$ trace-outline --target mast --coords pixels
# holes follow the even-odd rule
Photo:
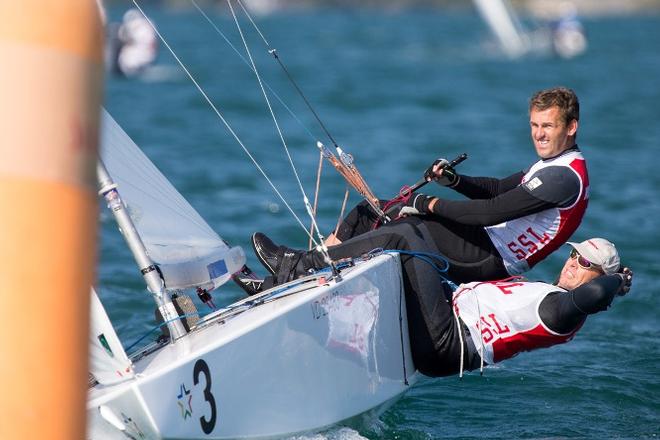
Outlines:
[[[102,161],[99,159],[97,167],[99,194],[103,196],[113,214],[121,232],[127,244],[133,255],[148,288],[153,297],[170,332],[172,342],[187,333],[186,332],[169,295],[165,290],[165,286],[156,265],[149,256],[143,243],[123,202],[117,189],[117,185],[111,177]]]

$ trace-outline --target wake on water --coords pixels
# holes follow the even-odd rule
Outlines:
[[[363,436],[357,431],[351,428],[345,427],[339,428],[334,428],[322,433],[312,434],[297,436],[290,437],[289,440],[368,440],[368,438]]]

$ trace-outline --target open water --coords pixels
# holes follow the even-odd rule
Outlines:
[[[479,374],[422,381],[377,420],[300,437],[309,439],[562,438],[657,438],[660,434],[659,338],[660,212],[658,157],[660,150],[660,15],[584,19],[590,47],[580,58],[562,60],[542,53],[511,61],[494,51],[485,26],[473,11],[359,12],[322,10],[260,17],[257,22],[339,144],[352,154],[373,190],[382,198],[396,193],[402,185],[415,183],[436,156],[453,157],[465,151],[471,156],[459,169],[465,174],[506,176],[532,163],[536,157],[528,135],[527,98],[538,89],[562,84],[575,89],[582,101],[579,142],[588,161],[591,180],[591,203],[575,241],[599,235],[615,242],[626,263],[635,270],[634,287],[628,296],[616,299],[610,311],[591,317],[572,343],[525,354]],[[223,238],[246,249],[251,267],[261,269],[250,250],[249,235],[260,229],[284,244],[305,247],[305,234],[163,47],[156,68],[140,79],[107,78],[105,105],[116,119]],[[299,191],[254,76],[203,17],[192,11],[150,10],[157,25],[306,224]],[[126,346],[153,327],[153,304],[109,215],[102,212],[99,292]],[[318,160],[315,138],[330,144],[253,31],[246,30],[259,71],[306,127],[295,121],[276,100],[274,106],[306,192],[312,200]],[[335,227],[345,185],[328,165],[324,166],[318,219],[325,232]],[[553,280],[568,252],[567,248],[547,259],[529,274],[532,279]],[[231,17],[215,13],[210,17],[242,51]],[[231,285],[215,294],[216,301],[226,305],[242,295]],[[455,198],[448,189],[427,187],[428,193]],[[118,20],[123,10],[111,9],[110,17]]]

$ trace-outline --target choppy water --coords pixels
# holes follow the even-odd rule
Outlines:
[[[591,166],[591,204],[575,240],[601,235],[615,242],[636,275],[633,290],[626,298],[617,299],[610,311],[591,317],[571,344],[526,354],[486,371],[485,376],[424,380],[379,419],[359,426],[337,428],[305,439],[556,438],[657,438],[660,433],[659,339],[660,215],[658,156],[660,152],[660,17],[656,15],[585,20],[590,46],[586,54],[570,61],[537,55],[514,61],[506,60],[483,43],[489,36],[477,16],[469,12],[424,11],[395,13],[319,11],[261,18],[257,21],[339,143],[352,153],[370,185],[381,198],[396,193],[401,185],[414,183],[433,158],[468,152],[471,158],[461,166],[462,173],[503,177],[535,161],[528,133],[526,100],[533,91],[560,84],[575,88],[582,102],[579,142]],[[302,231],[196,91],[164,51],[159,58],[159,70],[140,80],[107,79],[106,106],[116,119],[224,239],[249,249],[249,234],[260,229],[278,241],[298,246],[307,244]],[[302,218],[304,214],[299,193],[253,75],[200,15],[189,12],[152,11],[159,27]],[[152,327],[153,305],[109,216],[102,214],[100,278],[101,295],[122,339],[128,344]],[[253,39],[251,47],[263,75],[308,128],[303,128],[277,104],[274,105],[306,190],[313,195],[318,153],[311,135],[328,142],[261,44]],[[344,189],[341,179],[325,166],[318,220],[326,231],[335,225]],[[529,274],[532,278],[554,279],[566,255],[554,255]],[[241,43],[228,17],[212,16],[236,45]],[[231,286],[215,297],[228,304],[241,294]],[[434,194],[454,197],[445,189],[433,188]],[[254,256],[248,255],[250,266],[259,267]],[[115,19],[123,11],[110,10]]]

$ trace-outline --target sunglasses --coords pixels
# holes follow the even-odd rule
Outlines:
[[[591,269],[602,270],[600,266],[593,263],[588,260],[581,255],[579,253],[576,249],[573,248],[570,253],[570,258],[573,259],[577,258],[577,261],[578,265],[584,269]]]

